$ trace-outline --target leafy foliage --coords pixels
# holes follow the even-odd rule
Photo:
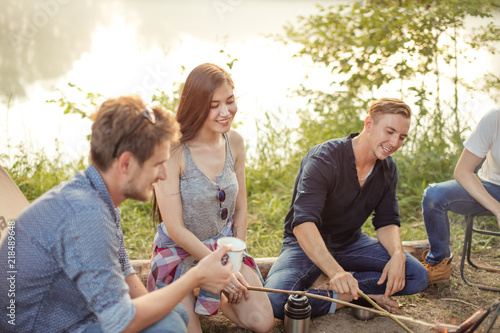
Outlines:
[[[492,22],[465,34],[466,19],[470,17],[491,18],[496,7],[489,1],[409,1],[372,0],[325,8],[320,6],[318,14],[299,18],[299,23],[285,27],[286,35],[283,39],[304,45],[297,55],[309,59],[331,73],[331,85],[320,91],[308,89],[305,84],[295,93],[309,98],[309,108],[301,112],[300,136],[298,142],[302,154],[313,145],[331,138],[342,137],[362,129],[362,121],[370,104],[374,99],[386,96],[401,98],[413,107],[412,127],[410,137],[403,148],[395,155],[400,175],[399,192],[403,220],[415,218],[423,191],[429,182],[435,182],[451,178],[454,166],[463,147],[464,133],[470,129],[470,115],[460,110],[461,98],[465,93],[498,88],[498,77],[487,72],[484,87],[467,81],[459,69],[462,64],[468,63],[467,51],[483,49],[491,53],[495,51],[492,41],[500,41],[499,26]]]
[[[279,251],[283,233],[283,221],[290,205],[293,186],[295,177],[300,161],[294,147],[292,139],[294,132],[291,128],[282,128],[278,127],[279,120],[275,112],[265,112],[266,121],[261,123],[257,122],[257,127],[259,139],[256,150],[256,157],[248,161],[246,171],[248,211],[248,222],[247,242],[252,254],[258,253],[262,256],[275,256]]]
[[[32,201],[53,187],[66,180],[84,167],[84,159],[71,162],[64,162],[65,159],[62,153],[57,149],[54,158],[48,158],[44,151],[32,153],[23,145],[18,145],[16,155],[10,157],[6,155],[0,156],[0,163],[10,175],[22,192],[28,201]],[[56,147],[60,146],[56,140]]]
[[[399,204],[403,222],[401,233],[404,240],[424,239],[426,235],[421,220],[420,203],[423,192],[430,182],[438,182],[450,179],[462,147],[464,136],[471,124],[470,116],[461,110],[460,106],[466,94],[479,91],[491,93],[500,89],[500,81],[497,74],[489,73],[478,82],[470,82],[460,70],[462,65],[470,62],[467,51],[483,49],[487,52],[496,52],[494,43],[500,39],[499,26],[492,21],[483,26],[465,34],[466,19],[470,17],[491,18],[493,11],[499,8],[495,1],[475,0],[368,0],[327,8],[319,7],[319,14],[299,18],[298,23],[285,27],[285,36],[279,39],[304,45],[297,56],[308,58],[318,67],[331,74],[331,84],[320,90],[309,89],[306,82],[296,91],[297,95],[308,99],[308,107],[299,111],[300,126],[296,129],[279,126],[278,112],[267,111],[265,121],[257,122],[258,140],[255,156],[249,156],[246,169],[248,206],[248,226],[247,241],[250,253],[256,257],[277,256],[281,245],[283,220],[289,208],[295,177],[302,157],[309,148],[328,139],[342,137],[362,129],[364,117],[372,100],[388,95],[401,98],[413,106],[412,128],[409,139],[395,156],[399,172]],[[7,170],[30,201],[85,167],[83,160],[64,164],[60,158],[49,160],[43,152],[30,155],[22,145],[17,155],[10,159],[6,156],[0,156],[0,163],[11,165]],[[149,258],[155,230],[151,230],[151,204],[126,200],[121,206],[125,240],[131,258]],[[104,99],[102,95],[84,92],[79,88],[79,103],[61,93],[61,98],[50,102],[57,103],[68,113],[76,113],[88,118],[89,111]],[[175,84],[170,93],[159,91],[152,98],[170,110],[176,110],[183,84]],[[227,55],[228,66],[231,70],[238,60]],[[373,236],[375,231],[369,222],[362,229]],[[458,223],[452,226],[453,232],[462,232]],[[491,246],[490,240],[484,240],[484,248]]]
[[[58,103],[60,107],[64,110],[64,114],[77,114],[84,118],[91,118],[91,112],[95,111],[96,107],[103,102],[104,102],[105,98],[104,96],[98,93],[88,92],[83,91],[81,88],[72,83],[68,83],[68,87],[73,88],[73,92],[77,94],[71,98],[68,98],[66,94],[60,89],[58,89],[61,96],[57,99],[47,100],[47,103]],[[79,102],[75,101],[76,98]]]

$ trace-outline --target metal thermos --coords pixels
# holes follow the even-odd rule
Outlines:
[[[310,321],[311,307],[307,297],[303,295],[290,295],[287,302],[284,307],[285,311],[284,322],[284,333],[309,333]]]

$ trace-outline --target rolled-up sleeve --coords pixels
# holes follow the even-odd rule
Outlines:
[[[397,194],[398,174],[394,163],[394,168],[391,169],[391,171],[386,171],[385,177],[388,177],[386,183],[385,189],[382,197],[379,203],[376,207],[373,216],[372,222],[374,226],[375,230],[388,225],[394,225],[401,226],[401,221],[399,215],[399,207],[398,203]]]
[[[332,174],[331,170],[334,166],[331,161],[327,161],[321,154],[315,154],[306,159],[301,167],[301,172],[297,180],[297,192],[293,203],[294,215],[292,222],[292,228],[306,222],[314,222],[319,228],[322,223],[321,215],[325,204],[325,200],[328,193],[328,188],[331,181]]]

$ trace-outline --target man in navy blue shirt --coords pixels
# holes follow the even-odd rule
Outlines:
[[[391,296],[417,293],[427,287],[428,274],[418,260],[403,250],[399,229],[400,222],[396,191],[398,176],[396,164],[390,155],[399,149],[407,137],[410,125],[411,109],[399,99],[383,98],[372,103],[361,133],[350,134],[347,138],[329,140],[312,148],[303,159],[296,179],[290,209],[284,221],[284,238],[280,255],[272,267],[266,280],[265,287],[288,290],[303,290],[349,302],[358,298],[358,289],[367,294],[383,307],[392,312],[396,311],[399,305]],[[331,313],[342,306],[336,303],[310,298],[313,317]],[[283,319],[287,294],[268,293],[276,318]],[[363,233],[361,227],[372,213],[377,240]]]
[[[132,268],[125,248],[121,226],[119,205],[128,198],[145,201],[151,199],[154,182],[166,178],[166,162],[169,157],[170,145],[180,137],[179,127],[173,116],[160,106],[153,108],[147,105],[137,96],[125,96],[104,101],[92,126],[91,144],[91,166],[68,181],[54,188],[33,202],[15,221],[8,222],[15,240],[0,245],[0,258],[6,263],[8,257],[15,257],[15,264],[7,270],[3,267],[0,273],[0,306],[4,310],[0,323],[0,332],[184,332],[189,319],[186,309],[179,302],[198,285],[216,294],[226,286],[231,276],[231,265],[222,266],[221,260],[228,249],[222,248],[200,261],[198,265],[172,284],[149,294]]]

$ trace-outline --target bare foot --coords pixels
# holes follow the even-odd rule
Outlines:
[[[385,297],[384,295],[366,295],[368,296],[374,300],[379,306],[391,313],[396,313],[397,309],[399,308],[399,304],[394,300],[389,297]]]

